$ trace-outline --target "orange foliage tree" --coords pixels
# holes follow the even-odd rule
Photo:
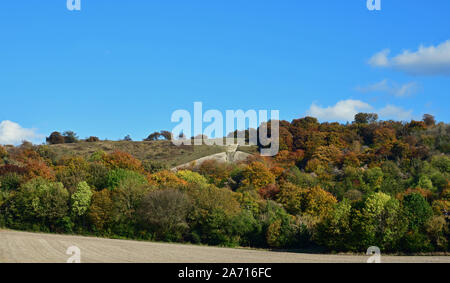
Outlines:
[[[125,169],[139,172],[143,172],[145,171],[142,165],[141,161],[135,158],[130,154],[125,152],[119,151],[114,151],[114,152],[110,154],[106,154],[102,156],[102,160],[104,164],[108,167],[112,169]]]
[[[257,190],[258,190],[270,184],[275,184],[275,177],[270,171],[263,163],[259,162],[252,162],[242,172],[243,176],[242,185],[245,186],[253,186]]]

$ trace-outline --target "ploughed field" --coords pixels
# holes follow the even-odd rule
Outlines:
[[[90,237],[64,235],[31,233],[6,230],[0,230],[0,263],[33,263],[37,262],[52,263],[62,263],[67,262],[71,255],[66,254],[68,248],[74,246],[79,247],[81,263],[90,263],[174,263],[317,263],[362,263],[367,261],[368,256],[360,255],[333,255],[284,252],[276,252],[260,250],[238,249],[189,245],[122,240],[118,240]],[[392,263],[436,263],[443,262],[450,263],[450,256],[381,256],[381,262]]]

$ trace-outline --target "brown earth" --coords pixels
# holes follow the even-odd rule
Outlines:
[[[70,256],[65,253],[70,246],[77,246],[81,252],[81,262],[88,263],[104,262],[109,263],[134,263],[138,262],[151,263],[317,263],[365,263],[369,256],[349,255],[334,255],[275,252],[260,250],[224,248],[189,245],[106,239],[90,237],[20,232],[5,230],[0,230],[0,263],[37,263],[65,263]],[[381,262],[404,263],[434,263],[443,262],[450,263],[450,256],[385,256],[381,255]]]

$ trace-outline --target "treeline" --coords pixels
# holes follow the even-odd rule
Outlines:
[[[166,170],[154,162],[143,162],[124,152],[106,153],[99,151],[86,158],[71,156],[56,158],[51,146],[33,146],[27,143],[17,147],[0,148],[0,225],[14,229],[85,234],[113,237],[198,243],[213,245],[282,248],[312,248],[331,251],[364,251],[370,246],[378,246],[385,252],[405,252],[410,253],[448,251],[450,190],[450,126],[443,123],[437,124],[432,116],[426,114],[423,121],[400,122],[392,121],[378,121],[376,114],[359,113],[352,124],[320,123],[312,117],[280,122],[280,153],[273,158],[254,156],[241,164],[226,164],[209,161],[189,169],[176,172]]]
[[[80,139],[76,133],[72,131],[66,131],[62,133],[55,131],[50,134],[46,139],[46,143],[50,145],[59,144],[72,143],[76,143],[81,141],[90,142],[101,142],[100,138],[95,136],[91,136],[85,139]],[[163,131],[151,133],[147,138],[143,139],[143,141],[172,140],[172,133],[168,131],[162,130]],[[132,141],[131,135],[126,135],[121,141]]]

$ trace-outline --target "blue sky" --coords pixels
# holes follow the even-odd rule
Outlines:
[[[322,0],[310,1],[288,0],[150,0],[111,1],[107,0],[81,0],[82,11],[67,11],[66,0],[19,0],[2,3],[0,14],[0,143],[10,143],[25,138],[42,143],[42,136],[54,131],[74,130],[81,138],[93,135],[103,138],[119,139],[129,134],[137,141],[156,130],[171,129],[176,125],[170,122],[171,113],[178,109],[192,110],[194,101],[202,101],[204,109],[217,109],[223,112],[228,109],[279,109],[281,119],[290,120],[310,114],[319,117],[321,121],[345,121],[357,111],[379,112],[383,119],[419,119],[424,112],[434,114],[438,120],[448,122],[450,118],[448,107],[450,99],[450,0],[382,0],[382,11],[368,11],[365,0]]]

